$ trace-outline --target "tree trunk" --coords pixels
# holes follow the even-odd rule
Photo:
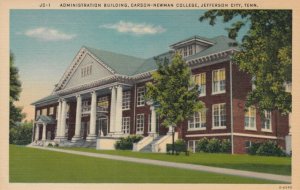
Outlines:
[[[172,126],[172,155],[174,155],[175,147],[174,139],[175,133],[175,128],[176,127]]]

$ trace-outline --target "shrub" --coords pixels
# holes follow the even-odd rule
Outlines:
[[[116,142],[115,147],[116,149],[123,150],[132,150],[133,146],[133,143],[137,143],[139,141],[144,137],[140,135],[132,135],[125,137],[121,137],[119,141]]]
[[[267,141],[263,143],[259,146],[259,147],[256,152],[257,155],[272,156],[285,156],[285,154],[281,147],[278,146],[276,142],[272,141]]]
[[[208,139],[204,137],[205,138],[200,139],[197,144],[196,149],[197,152],[203,152],[216,153],[220,152],[225,153],[229,153],[231,150],[231,144],[230,140],[226,139],[222,140],[215,139],[217,138]]]
[[[196,152],[209,152],[207,150],[207,146],[209,142],[209,140],[205,137],[201,139],[200,139],[197,144],[196,147]]]
[[[50,143],[49,142],[48,147],[53,147],[52,143]]]
[[[220,151],[224,153],[230,153],[231,151],[231,143],[229,139],[223,139],[221,142],[221,144]]]
[[[32,122],[23,122],[25,123],[21,123],[16,126],[14,126],[10,127],[9,132],[9,142],[10,144],[25,145],[30,144],[32,139]]]
[[[207,147],[207,151],[211,153],[214,153],[221,152],[221,144],[220,140],[216,139],[217,138],[214,138],[210,139],[208,144]]]
[[[187,147],[185,141],[183,139],[179,139],[175,141],[174,144],[174,151],[176,154],[180,154],[182,152],[187,152]],[[166,149],[167,147],[167,153],[173,152],[172,151],[172,147],[173,148],[172,144],[167,144],[166,147],[167,145]]]
[[[248,149],[248,154],[253,155],[255,155],[257,151],[261,144],[262,143],[252,143],[252,144]]]

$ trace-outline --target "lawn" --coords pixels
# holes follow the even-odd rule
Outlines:
[[[70,154],[37,149],[18,146],[10,145],[9,156],[9,182],[28,182],[35,183],[39,182],[56,183],[250,183],[254,184],[259,183],[276,183],[278,182],[248,178],[226,175],[217,174],[172,168],[134,163],[97,158],[75,155]]]
[[[208,153],[200,153],[190,154],[190,156],[186,156],[183,154],[177,156],[160,153],[148,153],[136,152],[120,150],[97,150],[93,148],[68,148],[66,149],[82,151],[99,153],[132,157],[140,158],[144,158],[158,160],[175,162],[182,163],[196,164],[210,166],[243,170],[259,172],[275,174],[286,175],[291,175],[291,157],[275,157],[261,156],[243,155],[239,155]]]

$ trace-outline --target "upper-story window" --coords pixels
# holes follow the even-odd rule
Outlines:
[[[109,105],[108,97],[106,96],[102,97],[101,96],[98,100],[97,105],[98,109],[97,107],[98,110],[96,111],[103,111],[107,112],[108,110],[108,103]]]
[[[186,45],[184,48],[183,46],[183,57],[186,57],[188,54]]]
[[[244,120],[245,129],[250,130],[256,130],[256,111],[255,107],[249,107],[247,111],[245,113],[245,122]]]
[[[138,87],[137,90],[137,106],[144,106],[145,104],[145,96],[144,98],[145,94],[145,87]]]
[[[91,75],[92,73],[92,65],[90,64],[88,65],[87,65],[81,68],[81,77],[85,77]]]
[[[188,47],[188,53],[189,55],[193,55],[193,47],[194,46],[190,45]]]
[[[196,86],[197,84],[198,86],[199,96],[205,96],[206,94],[206,73],[201,73],[193,76]]]
[[[124,110],[128,110],[130,109],[130,105],[131,91],[125,91],[127,92],[123,92],[122,103],[122,109]]]
[[[46,116],[47,114],[47,108],[45,108],[41,110],[41,115],[42,115]]]
[[[49,115],[54,115],[54,107],[50,107],[49,110]]]
[[[41,112],[42,111],[38,110],[36,112],[36,116],[39,116]]]
[[[271,112],[269,111],[265,111],[264,114],[264,116],[262,120],[262,131],[264,131],[271,132],[272,130],[271,125],[272,127],[271,122],[272,124],[271,119]]]
[[[206,129],[206,111],[204,110],[199,111],[201,112],[195,112],[194,114],[188,121],[189,130]]]
[[[224,93],[225,91],[225,82],[226,78],[225,74],[225,70],[224,68],[222,69],[214,70],[212,73],[212,77],[213,81],[212,86],[212,92],[213,94]]]
[[[220,103],[222,104],[215,104],[212,106],[213,116],[213,129],[224,128],[226,128],[226,104],[224,103]]]
[[[90,111],[90,107],[88,103],[88,100],[83,100],[82,103],[82,112],[86,112]]]

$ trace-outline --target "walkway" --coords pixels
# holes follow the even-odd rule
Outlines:
[[[98,153],[94,153],[77,151],[61,149],[33,146],[28,146],[34,148],[35,148],[52,151],[86,156],[100,158],[115,160],[138,163],[154,165],[168,167],[193,170],[200,171],[223,174],[254,178],[269,180],[280,181],[286,183],[291,183],[291,176],[278,175],[272,174],[255,172],[230,169],[214,167],[199,165],[192,164],[178,163],[163,161],[147,159],[136,158],[121,156],[110,155]]]

